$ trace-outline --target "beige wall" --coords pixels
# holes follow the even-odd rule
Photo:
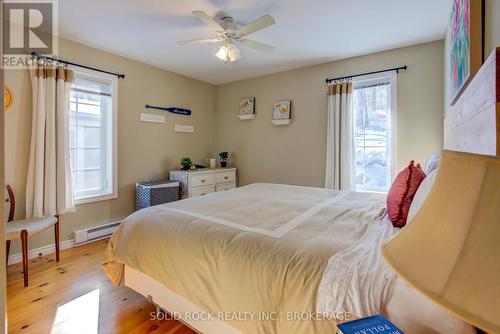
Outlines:
[[[486,0],[485,5],[486,5],[485,10],[485,52],[486,58],[493,50],[493,49],[500,46],[500,0]]]
[[[61,220],[62,241],[71,239],[74,230],[119,220],[132,212],[135,206],[134,184],[140,180],[166,178],[169,170],[177,166],[179,158],[183,155],[190,155],[197,162],[205,163],[207,157],[224,149],[232,153],[232,163],[239,168],[240,184],[255,182],[271,182],[318,186],[323,186],[325,170],[327,98],[324,78],[407,64],[409,69],[398,76],[398,159],[398,167],[402,167],[410,160],[424,161],[427,156],[441,148],[442,142],[443,71],[442,64],[443,42],[439,41],[285,72],[227,84],[217,87],[63,39],[60,43],[60,57],[126,74],[126,79],[119,82],[119,199],[79,205],[76,213],[63,216]],[[6,73],[6,83],[14,92],[14,105],[6,115],[6,180],[13,186],[18,201],[17,218],[23,217],[25,209],[24,198],[31,123],[30,81],[28,72],[11,70]],[[186,107],[193,110],[193,117],[176,116],[159,112],[167,117],[166,124],[141,123],[138,119],[145,103]],[[293,123],[289,126],[275,127],[270,123],[272,103],[277,98],[292,98]],[[239,99],[245,96],[256,96],[257,118],[244,122],[237,118]],[[49,231],[30,240],[30,249],[52,244],[53,234]],[[174,123],[195,125],[195,134],[178,134],[173,132]],[[19,252],[19,246],[15,243],[11,253]]]
[[[170,169],[176,167],[181,155],[189,155],[197,162],[204,163],[210,152],[215,131],[215,86],[111,54],[67,40],[60,40],[59,55],[72,61],[126,74],[126,78],[119,81],[119,112],[118,151],[119,166],[118,170],[119,195],[118,199],[77,206],[77,213],[64,215],[61,219],[61,241],[72,239],[74,230],[119,220],[132,212],[135,207],[135,185],[136,181],[166,178]],[[31,124],[31,89],[28,71],[11,70],[6,71],[5,82],[14,92],[14,106],[5,115],[6,129],[6,182],[12,184],[17,200],[17,217],[23,217],[25,212],[25,188]],[[193,110],[192,117],[179,116],[158,112],[166,117],[166,124],[143,123],[139,121],[139,113],[145,111],[144,104],[185,107]],[[53,234],[48,231],[30,239],[30,248],[36,248],[53,243]],[[195,126],[195,134],[184,134],[174,133],[173,128],[175,123]],[[11,250],[12,254],[20,251],[17,242]]]
[[[325,178],[327,100],[325,78],[376,70],[405,64],[409,67],[408,71],[400,72],[398,79],[397,142],[398,150],[397,158],[398,168],[402,168],[411,159],[422,162],[431,154],[441,149],[442,145],[443,113],[443,40],[429,43],[353,58],[222,85],[217,87],[217,125],[216,146],[217,150],[226,150],[232,153],[232,163],[239,168],[240,184],[246,184],[256,182],[271,182],[323,187]],[[292,112],[293,122],[288,126],[277,127],[271,124],[271,113],[273,101],[281,98],[290,98],[292,102]],[[256,119],[249,121],[240,121],[237,116],[240,99],[246,96],[256,96]]]

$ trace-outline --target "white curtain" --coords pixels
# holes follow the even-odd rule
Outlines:
[[[327,139],[326,170],[326,175],[325,188],[339,190],[355,190],[355,181],[354,177],[355,165],[354,139],[353,132],[353,125],[352,86],[352,82],[344,82],[340,83],[334,83],[329,86],[328,97]]]
[[[30,69],[32,89],[32,121],[31,138],[26,191],[26,214],[27,218],[61,214],[74,210],[70,161],[69,132],[70,91],[73,80],[73,72],[60,66],[40,66]]]

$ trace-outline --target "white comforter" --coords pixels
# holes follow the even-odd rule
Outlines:
[[[246,333],[335,333],[335,321],[314,319],[318,312],[332,314],[343,311],[359,316],[384,313],[396,278],[381,259],[379,249],[383,241],[395,234],[396,230],[381,213],[385,205],[385,196],[381,194],[330,191],[323,189],[270,184],[255,184],[228,191],[157,206],[138,211],[125,219],[110,241],[104,265],[107,274],[116,285],[122,283],[124,264],[149,276],[208,312],[249,312],[275,314],[271,319],[227,320],[231,325]],[[310,321],[286,317],[291,313],[313,314]]]

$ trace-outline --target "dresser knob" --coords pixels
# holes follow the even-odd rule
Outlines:
[[[206,183],[204,182],[207,180],[203,179],[201,181],[202,183]]]
[[[223,178],[227,180],[228,178],[228,176],[226,176]]]

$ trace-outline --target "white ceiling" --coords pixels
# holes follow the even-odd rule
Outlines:
[[[330,61],[444,38],[451,0],[229,0],[63,0],[59,2],[59,20],[60,34],[64,37],[168,70],[214,84],[218,84]],[[203,10],[217,19],[224,14],[232,15],[238,24],[243,25],[265,14],[271,14],[277,23],[264,30],[251,35],[251,39],[274,45],[278,48],[272,54],[264,54],[254,50],[241,48],[243,59],[228,66],[217,59],[214,55],[218,48],[217,44],[178,46],[175,41],[213,36],[214,32],[191,15],[192,10]]]

